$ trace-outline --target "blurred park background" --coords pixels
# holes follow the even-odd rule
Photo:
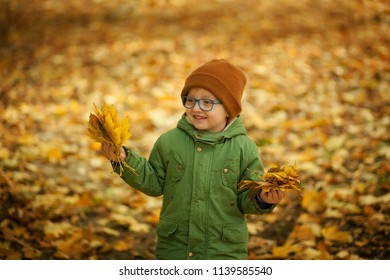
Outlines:
[[[247,0],[243,1],[225,0],[196,1],[192,0],[66,0],[0,0],[0,259],[154,259],[155,230],[162,198],[150,198],[128,187],[112,170],[108,161],[99,154],[100,144],[94,143],[86,134],[88,118],[95,104],[99,106],[104,102],[115,105],[121,116],[130,116],[132,137],[127,144],[146,158],[159,134],[175,126],[183,111],[179,97],[184,80],[194,68],[213,58],[226,58],[243,69],[249,80],[244,94],[242,116],[250,137],[256,142],[266,169],[275,163],[296,164],[304,190],[301,195],[291,193],[269,216],[248,216],[250,259],[389,259],[390,205],[389,182],[390,160],[390,3],[386,0]]]

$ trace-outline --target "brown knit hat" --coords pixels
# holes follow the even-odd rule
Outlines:
[[[202,65],[193,71],[187,79],[181,93],[181,97],[186,96],[191,88],[198,87],[203,88],[209,91],[217,98],[221,101],[229,116],[229,120],[233,120],[242,110],[241,104],[241,100],[246,82],[246,78],[243,72],[234,65],[223,59],[214,59]]]

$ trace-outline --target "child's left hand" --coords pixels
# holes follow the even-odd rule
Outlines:
[[[263,191],[260,194],[260,198],[265,202],[271,204],[276,204],[280,202],[285,196],[285,192],[278,190],[271,190],[267,192]]]

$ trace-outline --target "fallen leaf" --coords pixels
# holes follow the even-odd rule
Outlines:
[[[26,247],[24,248],[23,249],[23,254],[26,259],[38,259],[42,254],[43,253],[35,248],[30,247]]]
[[[303,195],[302,198],[302,207],[307,211],[310,213],[320,213],[324,211],[326,207],[326,192],[322,191],[309,190],[305,190]]]
[[[329,241],[333,241],[345,243],[349,243],[353,241],[352,235],[348,232],[339,230],[337,226],[330,226],[323,228],[321,232],[325,239],[325,240]]]
[[[287,259],[291,258],[295,255],[299,255],[303,251],[303,247],[301,245],[297,244],[289,243],[287,243],[282,246],[276,246],[272,248],[272,256],[278,259]]]

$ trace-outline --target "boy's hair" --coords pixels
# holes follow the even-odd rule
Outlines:
[[[223,59],[214,59],[202,65],[193,71],[186,80],[183,88],[181,94],[182,97],[187,95],[189,90],[192,88],[197,87],[203,88],[209,91],[217,98],[221,101],[229,116],[229,121],[233,120],[234,118],[238,116],[242,109],[241,100],[246,82],[246,78],[243,72],[234,65]]]

